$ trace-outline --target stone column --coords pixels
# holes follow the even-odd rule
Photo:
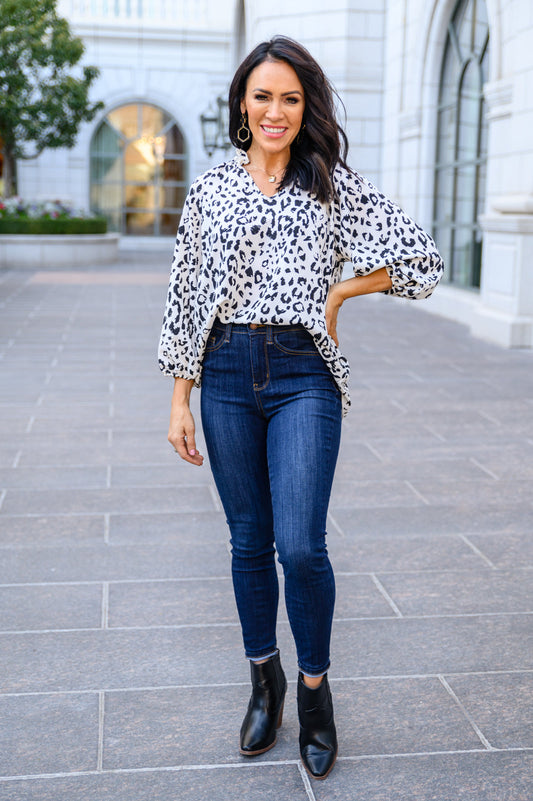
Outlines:
[[[533,347],[533,140],[531,132],[533,128],[533,60],[533,12],[527,0],[511,2],[505,5],[513,7],[513,12],[501,16],[502,66],[503,77],[484,86],[489,124],[489,156],[486,212],[479,220],[483,231],[483,259],[480,298],[471,323],[472,333],[507,347]]]
[[[480,302],[472,321],[472,333],[508,347],[533,347],[533,196],[502,198],[499,209],[494,209],[480,219],[484,235],[484,254]]]

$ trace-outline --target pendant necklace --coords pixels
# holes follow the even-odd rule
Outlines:
[[[268,176],[268,180],[270,183],[274,183],[278,180],[277,175],[284,172],[286,168],[285,167],[275,173],[271,173],[261,167],[249,164],[249,169],[257,170],[261,170],[263,172]]]

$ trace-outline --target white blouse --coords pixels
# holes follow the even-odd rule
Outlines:
[[[363,177],[338,166],[333,177],[340,201],[321,204],[314,195],[294,185],[282,188],[272,198],[263,194],[242,165],[248,161],[242,150],[234,158],[206,172],[194,181],[188,194],[178,229],[159,349],[159,365],[164,374],[193,380],[197,386],[201,386],[202,360],[210,330],[217,316],[222,323],[300,324],[308,330],[342,393],[344,414],[350,406],[348,387],[349,363],[326,331],[325,308],[329,287],[341,279],[344,262],[352,262],[356,277],[385,266],[393,284],[386,293],[411,298],[429,297],[442,275],[443,263],[432,239],[410,218]]]

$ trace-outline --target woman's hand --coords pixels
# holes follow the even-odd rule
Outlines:
[[[176,378],[172,400],[168,440],[183,460],[199,466],[203,464],[203,456],[197,451],[195,441],[195,426],[194,419],[189,407],[189,399],[193,381],[180,378]]]
[[[330,287],[327,299],[325,313],[326,322],[328,334],[332,337],[337,347],[339,347],[339,342],[337,334],[337,318],[338,312],[344,301],[344,298],[340,289],[341,284],[335,284]]]

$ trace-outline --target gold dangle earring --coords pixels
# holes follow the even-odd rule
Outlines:
[[[241,113],[241,126],[237,132],[237,139],[241,144],[245,144],[251,137],[251,132],[248,126],[247,121],[247,117],[245,113]],[[244,135],[241,135],[241,132],[244,132]]]

